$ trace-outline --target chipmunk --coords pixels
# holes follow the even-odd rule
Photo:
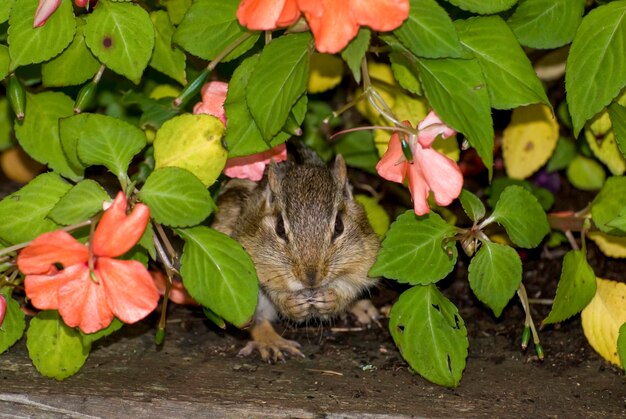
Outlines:
[[[218,199],[218,211],[213,225],[215,229],[231,236],[243,246],[254,261],[260,283],[259,300],[250,331],[252,340],[239,352],[239,356],[248,356],[257,350],[264,361],[284,360],[284,353],[304,357],[297,342],[285,339],[276,332],[272,324],[279,316],[298,322],[305,322],[311,319],[324,320],[352,310],[360,323],[370,323],[378,314],[369,300],[355,301],[363,291],[375,284],[376,280],[367,276],[379,248],[379,239],[372,229],[361,205],[353,199],[351,186],[348,181],[344,159],[338,154],[332,168],[328,168],[312,150],[304,149],[301,164],[291,161],[272,163],[267,167],[265,176],[259,183],[240,179],[231,179],[223,188]]]

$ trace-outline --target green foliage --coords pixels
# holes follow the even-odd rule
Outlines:
[[[167,13],[163,11],[157,11],[149,14],[155,29],[156,35],[154,49],[149,65],[159,71],[177,81],[182,85],[186,85],[186,75],[185,71],[186,63],[186,56],[178,47],[171,45],[175,27],[171,24]]]
[[[482,14],[489,14],[498,13],[510,9],[519,0],[487,0],[489,1],[481,0],[447,0],[452,4],[464,10]]]
[[[507,21],[513,32],[522,45],[534,48],[556,48],[571,42],[582,19],[586,0],[522,0]]]
[[[616,103],[612,103],[608,108],[609,113],[617,145],[623,156],[626,157],[626,108]]]
[[[368,220],[374,231],[382,239],[388,230],[390,223],[389,216],[382,206],[381,207],[376,198],[363,195],[355,195],[354,199],[362,205],[366,212]]]
[[[475,223],[483,218],[485,214],[485,207],[481,200],[477,196],[465,189],[463,189],[459,197],[462,207],[464,211],[473,222]]]
[[[15,244],[29,241],[46,232],[53,231],[61,226],[47,218],[48,213],[65,194],[70,190],[71,186],[55,173],[45,173],[37,177],[19,190],[6,197],[0,201],[0,217],[3,221],[0,225],[0,239],[9,244]]]
[[[618,353],[624,370],[626,373],[626,323],[623,323],[619,330],[618,341],[617,343],[618,347]]]
[[[374,174],[376,173],[375,167],[379,160],[379,157],[374,144],[372,132],[366,131],[358,131],[345,135],[338,139],[335,145],[335,150],[336,154],[341,154],[344,158],[348,166],[358,168]]]
[[[142,74],[150,59],[155,42],[154,27],[147,12],[136,3],[116,2],[109,0],[100,0],[94,11],[87,19],[87,25],[85,29],[85,40],[92,53],[104,64],[110,69],[121,75],[125,76],[136,84],[140,83]]]
[[[407,48],[417,56],[427,58],[460,57],[462,53],[462,47],[451,19],[442,7],[434,0],[410,0],[409,19],[399,28],[393,32]]]
[[[11,71],[20,66],[46,61],[60,53],[70,44],[76,31],[76,27],[71,0],[62,0],[60,6],[43,27],[33,28],[33,19],[37,6],[37,2],[29,0],[16,0],[11,10],[9,21],[8,40],[11,59]]]
[[[416,286],[403,293],[392,309],[390,315],[389,330],[403,357],[414,370],[427,379],[437,384],[449,387],[454,387],[458,385],[466,362],[468,347],[467,332],[463,320],[459,314],[457,308],[444,296],[440,292],[434,284],[421,286]]]
[[[103,210],[103,203],[111,198],[100,184],[93,180],[85,179],[75,185],[63,196],[49,213],[48,217],[60,225],[66,225],[75,224],[86,220],[90,217]]]
[[[509,186],[502,193],[495,207],[490,219],[504,226],[507,233],[512,242],[521,247],[528,248],[532,248],[538,246],[542,239],[549,233],[550,229],[545,212],[544,211],[534,196],[524,188],[517,186]]]
[[[174,227],[183,227],[192,226],[200,223],[211,213],[215,206],[208,191],[201,181],[189,171],[176,167],[164,167],[154,171],[147,179],[139,194],[140,199],[150,207],[152,217],[159,223]]]
[[[369,46],[371,37],[371,32],[366,28],[361,28],[356,36],[341,53],[341,55],[351,71],[356,82],[360,84],[361,78],[361,64],[364,57]]]
[[[550,105],[542,85],[524,52],[505,22],[498,16],[472,18],[464,21],[457,21],[456,26],[462,44],[470,50],[479,64],[486,81],[492,107],[498,109],[508,109],[540,102]]]
[[[610,226],[610,222],[617,218],[621,213],[626,205],[626,177],[622,176],[615,176],[608,179],[598,194],[591,203],[591,211],[593,222],[598,229],[608,234],[617,235],[623,235],[619,229]]]
[[[287,120],[292,108],[306,89],[312,42],[311,34],[303,33],[285,36],[275,40],[264,48],[253,73],[250,77],[246,92],[246,100],[250,111],[265,141],[272,139],[281,129]]]
[[[479,250],[471,260],[468,270],[470,285],[477,298],[492,309],[496,317],[500,316],[502,311],[519,287],[522,279],[522,265],[520,257],[514,249],[508,246],[484,240]]]
[[[509,178],[498,178],[493,180],[489,188],[489,196],[488,203],[490,207],[494,208],[504,190],[509,186],[513,185],[522,187],[532,194],[538,201],[546,212],[548,210],[554,205],[554,197],[550,191],[544,188],[539,187],[530,182],[522,180]]]
[[[19,303],[9,296],[9,293],[4,290],[0,292],[0,298],[6,298],[7,305],[3,323],[0,327],[0,354],[6,351],[18,341],[20,340],[23,335],[26,326],[24,313],[20,308]]]
[[[251,259],[241,246],[233,239],[223,234],[209,228],[200,226],[187,229],[176,230],[185,241],[185,245],[181,261],[181,272],[184,285],[194,299],[227,321],[237,326],[243,326],[252,318],[257,302],[259,285],[254,265]]]
[[[562,270],[555,297],[552,309],[547,317],[543,320],[543,324],[557,323],[561,322],[578,313],[590,302],[596,292],[596,276],[586,259],[586,252],[579,250],[571,250],[565,256],[563,260]]]
[[[84,333],[79,330],[83,340],[86,344],[90,344],[98,340],[110,335],[115,332],[119,330],[123,327],[124,323],[118,319],[114,317],[111,323],[105,328],[97,332],[88,334]]]
[[[43,311],[31,320],[27,334],[27,346],[29,355],[36,369],[44,376],[61,380],[66,378],[76,373],[86,361],[90,351],[91,343],[84,340],[80,332],[67,326],[60,317],[57,311]]]
[[[382,276],[413,285],[420,284],[424,285],[436,282],[442,279],[451,272],[456,262],[457,254],[457,248],[446,243],[455,235],[455,227],[445,222],[439,215],[432,213],[422,216],[417,216],[411,211],[407,211],[396,219],[388,231],[376,260],[369,273],[372,277]]]
[[[15,0],[5,0],[1,2],[0,3],[0,23],[3,23],[9,19],[9,15],[12,7]]]
[[[606,177],[606,173],[602,165],[595,160],[578,154],[570,163],[567,168],[567,177],[574,187],[582,190],[593,191],[599,190],[604,184]]]
[[[574,133],[578,134],[586,122],[598,113],[614,99],[626,84],[626,68],[623,51],[626,37],[626,1],[615,1],[592,10],[586,15],[577,31],[568,56],[565,79],[567,94],[567,101],[572,118]]]
[[[9,73],[10,59],[9,48],[3,45],[0,45],[0,80],[4,79]]]

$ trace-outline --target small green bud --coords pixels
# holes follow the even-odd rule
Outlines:
[[[209,69],[205,68],[195,79],[186,86],[180,94],[174,101],[174,106],[180,107],[185,105],[189,100],[199,92],[202,86],[208,77],[210,73]]]
[[[10,103],[13,110],[18,120],[23,120],[25,115],[25,105],[26,101],[25,90],[17,77],[13,72],[9,77],[7,93],[8,93]]]
[[[540,343],[536,343],[535,345],[535,349],[537,356],[540,361],[543,361],[544,359],[544,352],[541,344]]]
[[[93,81],[90,81],[82,87],[77,96],[74,106],[74,113],[78,114],[87,109],[91,108],[95,102],[95,98],[97,90],[97,83]]]
[[[526,326],[523,330],[521,340],[521,346],[522,350],[526,350],[530,339],[531,331],[529,326]]]
[[[159,327],[156,332],[155,337],[155,344],[159,346],[163,344],[165,337],[165,329]]]
[[[282,129],[282,131],[283,131],[290,134],[294,136],[301,136],[302,134],[302,130],[300,126],[297,122],[293,114],[294,113],[290,113]]]

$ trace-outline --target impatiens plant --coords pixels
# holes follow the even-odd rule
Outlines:
[[[209,227],[219,187],[227,177],[261,180],[266,164],[287,159],[286,141],[302,141],[327,161],[340,153],[351,168],[365,173],[356,186],[374,196],[357,194],[383,244],[370,274],[410,285],[390,310],[389,330],[407,364],[427,379],[446,387],[460,384],[469,345],[463,317],[436,285],[455,268],[460,247],[470,259],[467,278],[474,295],[498,317],[517,293],[526,314],[520,336],[524,350],[532,338],[538,359],[544,356],[522,279],[520,250],[569,242],[551,312],[541,324],[560,323],[582,311],[582,325],[593,347],[615,365],[626,357],[625,284],[597,278],[585,258],[589,239],[610,257],[626,257],[626,65],[622,42],[626,37],[626,0],[492,0],[256,0],[230,1],[206,0],[121,1],[107,0],[5,0],[0,3],[0,77],[5,91],[0,98],[0,163],[6,175],[25,184],[0,202],[0,354],[16,343],[25,333],[28,312],[27,349],[35,367],[46,376],[63,379],[77,372],[85,362],[94,341],[147,317],[157,322],[156,342],[163,342],[168,302],[202,305],[208,317],[220,325],[246,326],[255,312],[259,284],[251,258],[235,240]],[[550,213],[561,174],[578,189],[598,192],[588,206]],[[393,224],[377,201],[390,190],[403,201]],[[488,193],[465,186],[470,176],[489,186]]]

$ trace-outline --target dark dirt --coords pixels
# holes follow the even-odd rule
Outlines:
[[[161,349],[154,346],[156,315],[96,343],[86,364],[78,374],[62,382],[42,377],[31,364],[23,340],[0,357],[0,417],[303,417],[370,417],[374,416],[451,417],[626,417],[626,383],[623,372],[602,360],[585,341],[578,317],[540,333],[547,359],[540,363],[531,346],[525,354],[518,348],[524,313],[516,297],[498,320],[473,297],[466,280],[467,258],[461,257],[455,273],[439,284],[446,294],[458,307],[467,327],[470,344],[466,368],[460,386],[455,389],[441,388],[412,373],[402,359],[385,327],[351,332],[331,330],[329,326],[287,329],[285,335],[302,343],[306,359],[290,359],[284,363],[269,365],[256,358],[238,358],[236,354],[246,341],[245,333],[231,329],[224,331],[217,329],[196,309],[178,306],[170,308],[167,340]],[[528,253],[524,268],[524,282],[531,298],[553,298],[560,271],[561,257],[550,258],[538,251]],[[605,258],[590,243],[590,260],[598,276],[622,280],[626,262]],[[391,284],[384,284],[372,295],[377,306],[386,306],[395,299],[399,291]],[[547,315],[550,306],[535,304],[531,307],[537,323]],[[352,326],[339,320],[335,327]]]

